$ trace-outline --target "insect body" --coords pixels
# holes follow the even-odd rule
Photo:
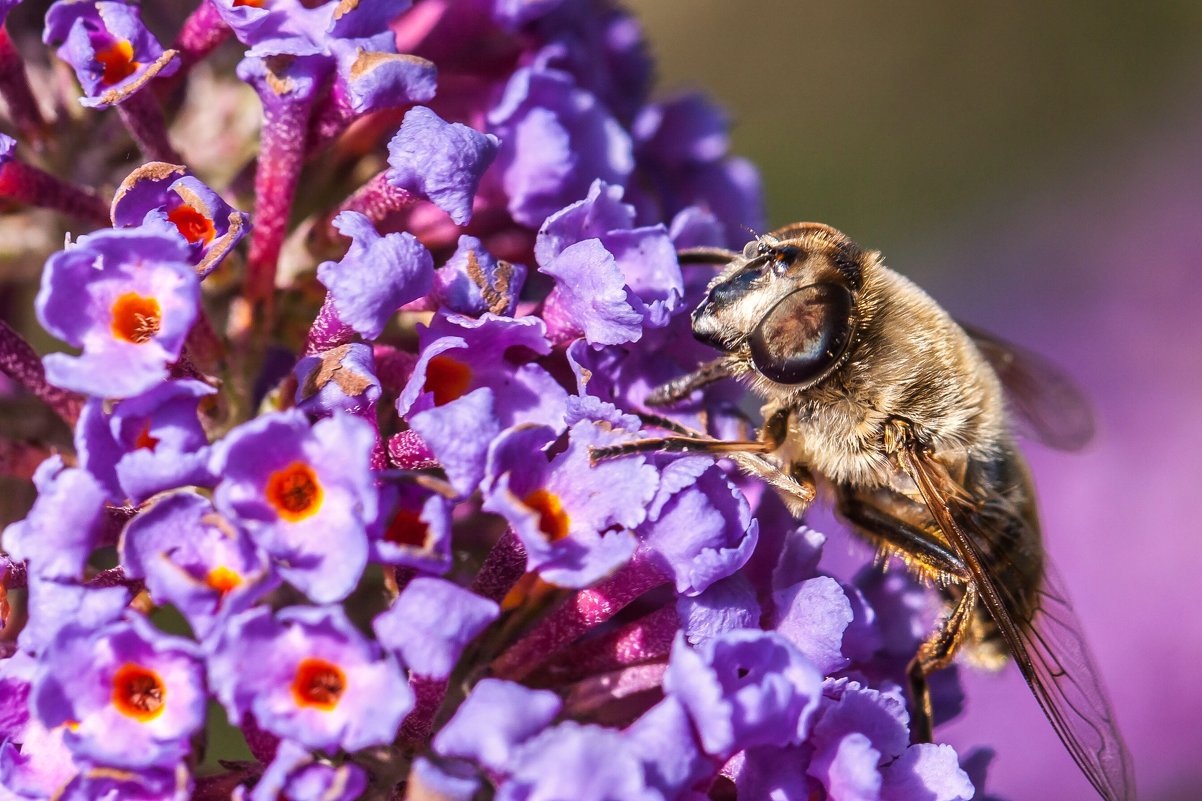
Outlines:
[[[692,317],[694,335],[724,355],[654,392],[648,402],[667,406],[709,383],[727,377],[743,379],[765,400],[763,429],[755,442],[725,442],[690,433],[596,450],[595,459],[652,450],[722,453],[775,486],[798,514],[813,500],[815,478],[832,485],[840,513],[865,537],[940,587],[950,610],[913,658],[909,669],[916,739],[931,739],[931,714],[927,678],[965,648],[978,661],[997,666],[1012,655],[1055,730],[1092,785],[1108,801],[1135,797],[1130,759],[1072,611],[1045,557],[1029,474],[1012,434],[1012,418],[1025,423],[1037,436],[1059,447],[1079,447],[1093,432],[1088,410],[1073,386],[1040,359],[958,324],[916,285],[884,266],[879,253],[863,250],[841,233],[823,224],[800,223],[753,240],[741,254],[715,249],[685,251],[680,259],[725,265]]]

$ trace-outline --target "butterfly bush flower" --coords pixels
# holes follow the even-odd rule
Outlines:
[[[0,360],[9,392],[40,398],[74,435],[55,452],[37,442],[5,442],[0,468],[33,482],[37,500],[0,538],[0,799],[421,799],[738,801],[952,801],[980,797],[987,750],[961,756],[945,744],[913,742],[907,663],[934,622],[935,597],[903,571],[824,572],[822,535],[793,518],[775,494],[722,459],[631,450],[594,463],[589,451],[659,436],[670,426],[738,440],[749,435],[739,387],[728,381],[699,389],[664,415],[648,395],[715,355],[691,336],[689,317],[716,270],[677,259],[686,247],[738,247],[765,219],[757,172],[730,152],[726,116],[700,94],[651,99],[651,63],[636,19],[604,0],[205,0],[185,18],[155,7],[166,48],[141,25],[137,6],[113,0],[61,0],[50,7],[44,36],[79,77],[85,114],[57,146],[83,147],[78,174],[54,175],[45,140],[58,135],[24,97],[65,108],[74,86],[30,86],[18,53],[0,44],[0,85],[22,143],[0,133],[0,195],[71,236],[45,259],[36,320],[71,350],[40,355],[11,325],[0,325]],[[954,717],[964,703],[954,669],[932,678],[936,723]],[[232,116],[216,132],[174,117],[183,99]],[[232,728],[247,757],[232,762],[213,739]],[[223,42],[242,59],[233,71],[208,55]]]

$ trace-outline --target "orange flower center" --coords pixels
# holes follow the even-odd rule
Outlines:
[[[112,318],[111,329],[115,337],[121,340],[136,344],[142,344],[148,341],[160,330],[162,315],[160,306],[156,298],[141,295],[135,292],[128,292],[118,297],[111,307]]]
[[[150,434],[150,421],[147,420],[138,434],[135,440],[134,445],[135,449],[147,449],[154,452],[160,440]]]
[[[539,528],[549,541],[555,542],[569,535],[570,518],[564,511],[558,496],[544,489],[540,488],[530,493],[523,499],[523,503],[539,514]]]
[[[213,240],[216,234],[216,230],[211,220],[198,210],[186,204],[182,204],[171,211],[167,215],[170,222],[174,224],[188,242],[194,244],[199,242],[206,245]]]
[[[266,490],[267,500],[277,512],[280,517],[290,522],[296,522],[309,517],[319,511],[323,498],[323,490],[312,468],[301,462],[294,462],[288,466],[271,474],[268,480]]]
[[[247,7],[262,8],[264,0],[234,0],[233,7]]]
[[[471,382],[472,372],[468,366],[448,356],[439,355],[432,358],[427,364],[426,373],[425,391],[433,393],[436,406],[441,406],[457,399],[467,392]]]
[[[313,707],[327,711],[335,708],[346,686],[346,676],[339,667],[325,660],[317,658],[305,658],[298,666],[291,688],[294,699],[300,707]]]
[[[113,690],[112,701],[119,712],[140,722],[152,721],[162,713],[165,703],[166,690],[159,676],[153,671],[139,665],[128,663],[117,670],[112,679]]]
[[[133,51],[132,44],[126,40],[119,40],[110,46],[96,53],[95,58],[103,67],[102,83],[106,86],[111,86],[124,80],[134,73],[140,65],[133,60]]]
[[[396,514],[386,531],[384,539],[389,542],[400,545],[421,547],[425,545],[428,534],[429,526],[421,520],[419,511],[403,509]]]
[[[235,571],[224,566],[217,566],[209,571],[205,579],[205,584],[212,589],[216,590],[220,593],[224,594],[231,591],[237,587],[242,583],[242,577]]]

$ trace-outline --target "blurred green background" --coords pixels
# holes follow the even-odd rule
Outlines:
[[[761,168],[773,225],[804,219],[827,221],[885,255],[890,266],[914,278],[955,314],[1050,356],[1081,382],[1098,406],[1099,435],[1081,455],[1028,448],[1040,493],[1048,547],[1065,577],[1133,752],[1143,801],[1186,801],[1202,797],[1202,769],[1196,755],[1202,713],[1202,593],[1197,576],[1202,540],[1195,504],[1202,454],[1202,3],[806,3],[781,1],[639,0],[631,4],[644,21],[660,70],[660,93],[697,88],[715,97],[731,114],[733,149]],[[965,752],[982,743],[996,749],[987,790],[1011,801],[1095,799],[1012,668],[998,677],[964,669],[968,712],[935,734]],[[827,554],[845,558],[848,538],[832,531]]]

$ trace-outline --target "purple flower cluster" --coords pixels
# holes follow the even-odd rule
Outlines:
[[[727,154],[726,120],[702,97],[648,100],[650,67],[636,22],[602,0],[359,0],[204,0],[165,50],[140,22],[136,6],[109,0],[58,0],[46,18],[45,38],[77,73],[85,107],[118,106],[147,162],[112,181],[111,226],[87,228],[47,259],[35,308],[42,327],[73,349],[37,358],[7,325],[0,332],[3,369],[74,427],[74,452],[50,455],[33,474],[38,500],[0,539],[0,799],[420,799],[675,799],[969,801],[975,786],[948,745],[911,744],[904,670],[933,614],[925,591],[903,575],[868,569],[844,583],[818,570],[823,537],[790,518],[777,497],[710,457],[636,454],[592,464],[589,450],[654,435],[645,394],[706,357],[688,334],[688,312],[713,271],[678,263],[679,247],[737,245],[763,218],[755,170]],[[253,182],[236,178],[218,193],[174,157],[172,141],[199,147],[160,107],[204,77],[191,68],[222,42],[245,51],[237,73],[257,90],[264,117]],[[680,408],[679,422],[720,434],[740,418],[730,387],[713,387]],[[89,195],[62,181],[12,199],[65,211],[89,209]],[[243,760],[207,758],[215,711],[244,736]],[[959,703],[954,682],[936,694],[945,717]],[[15,162],[4,136],[0,180]]]

